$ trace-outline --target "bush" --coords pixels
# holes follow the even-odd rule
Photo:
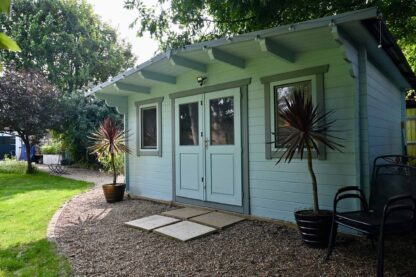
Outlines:
[[[21,174],[25,174],[27,169],[27,162],[25,161],[18,161],[14,158],[10,158],[4,157],[6,158],[2,161],[0,161],[0,173],[10,173]],[[34,173],[35,172],[37,171],[37,168],[33,166]]]
[[[110,155],[100,155],[99,157],[98,155],[98,160],[100,163],[102,167],[105,172],[113,173],[112,171]],[[115,155],[115,164],[116,170],[117,175],[122,174],[124,174],[124,155]]]
[[[52,139],[47,142],[47,143],[42,146],[41,145],[41,150],[42,154],[62,154],[64,151],[62,142],[55,139]]]

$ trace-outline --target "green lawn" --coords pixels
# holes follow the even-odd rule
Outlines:
[[[53,244],[46,241],[46,231],[48,223],[55,212],[65,201],[85,190],[89,187],[89,183],[49,175],[45,173],[38,173],[34,175],[10,174],[0,173],[0,276],[70,276],[70,267],[68,262],[64,257],[57,255]]]

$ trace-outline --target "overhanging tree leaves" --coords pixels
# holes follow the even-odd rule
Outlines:
[[[32,173],[33,169],[31,165],[30,154],[31,140],[44,136],[48,129],[55,128],[63,122],[65,113],[59,99],[59,94],[55,86],[50,83],[39,71],[33,70],[16,70],[8,68],[3,72],[3,76],[0,79],[0,130],[16,134],[21,138],[24,143],[27,155],[27,173]]]
[[[20,48],[15,41],[4,33],[0,31],[0,49],[6,49],[12,51],[18,51],[22,50]],[[10,11],[10,0],[1,0],[0,3],[0,13],[9,13]],[[0,71],[2,71],[2,65],[0,62]]]
[[[416,1],[412,0],[324,0],[315,0],[311,1],[297,0],[225,0],[219,1],[197,0],[193,1],[183,0],[158,0],[158,4],[152,7],[146,5],[140,0],[125,0],[125,8],[137,10],[138,16],[132,23],[138,30],[138,35],[148,32],[159,41],[162,49],[169,47],[173,48],[205,40],[259,30],[321,17],[338,13],[370,7],[377,6],[382,13],[387,24],[393,34],[397,38],[407,57],[412,64],[413,68],[416,69],[414,44],[416,39]],[[178,28],[172,28],[172,24],[177,25]]]

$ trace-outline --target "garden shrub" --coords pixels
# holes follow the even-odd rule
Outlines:
[[[21,174],[25,174],[27,169],[27,162],[25,161],[19,161],[14,158],[5,157],[5,159],[1,161],[0,162],[0,173],[8,173]],[[35,171],[36,173],[37,169],[37,168],[33,166],[34,173]]]
[[[64,152],[63,145],[61,141],[54,139],[52,139],[47,142],[47,143],[42,146],[41,145],[41,150],[42,154],[61,154]]]
[[[98,161],[99,161],[101,165],[103,170],[106,172],[112,173],[112,171],[110,155],[100,155],[102,156],[98,156]],[[115,165],[117,173],[118,174],[124,174],[124,155],[115,155]]]

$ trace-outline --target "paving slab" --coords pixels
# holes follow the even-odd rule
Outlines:
[[[177,223],[156,229],[153,232],[170,237],[184,242],[204,236],[212,233],[216,231],[216,229],[211,227],[188,221],[184,221]]]
[[[205,214],[212,212],[209,210],[208,210],[193,208],[185,207],[187,208],[184,208],[168,211],[162,213],[163,215],[177,218],[182,219],[189,219],[189,218]]]
[[[244,218],[229,214],[218,212],[212,212],[210,213],[194,217],[190,219],[191,221],[195,222],[209,226],[220,229],[227,227],[242,221],[246,219]]]
[[[179,222],[181,220],[174,218],[165,216],[158,215],[154,215],[150,216],[135,220],[124,223],[130,227],[142,229],[147,231],[151,231],[157,228],[158,228],[175,223]]]

